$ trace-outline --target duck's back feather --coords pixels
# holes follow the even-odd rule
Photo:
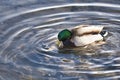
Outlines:
[[[72,28],[72,33],[76,36],[80,36],[84,35],[88,34],[86,35],[91,34],[96,34],[100,33],[103,29],[103,26],[97,25],[79,25],[81,26],[76,26],[73,30]]]

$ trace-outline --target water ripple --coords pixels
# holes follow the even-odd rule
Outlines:
[[[15,12],[13,11],[15,10],[7,11],[4,15],[6,16],[2,16],[0,20],[1,27],[0,28],[0,72],[2,72],[0,77],[1,80],[10,80],[8,79],[14,80],[18,79],[19,80],[40,80],[38,79],[47,80],[69,80],[94,80],[98,79],[100,80],[105,79],[103,80],[119,79],[120,69],[119,71],[120,63],[120,54],[119,56],[120,49],[119,51],[120,45],[120,27],[119,29],[120,21],[119,11],[120,9],[120,5],[116,4],[104,3],[99,3],[96,2],[92,3],[69,3],[71,4],[66,3],[61,5],[56,5],[43,7],[39,7],[25,10],[19,9]],[[80,24],[104,25],[106,30],[109,31],[109,35],[106,40],[106,44],[105,44],[101,46],[91,46],[80,48],[74,48],[64,49],[62,50],[57,48],[56,44],[58,32],[66,28],[72,28]]]

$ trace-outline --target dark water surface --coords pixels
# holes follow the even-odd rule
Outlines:
[[[0,0],[0,80],[120,80],[120,24],[120,0],[63,0]],[[106,40],[107,43],[101,46],[93,47],[95,46],[89,47],[60,50],[56,48],[55,44],[57,37],[58,32],[65,28],[72,28],[80,24],[103,25],[105,25],[105,29],[109,32],[110,36]]]

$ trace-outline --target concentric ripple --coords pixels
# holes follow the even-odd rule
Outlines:
[[[120,22],[120,5],[115,4],[101,3],[75,3],[71,4],[55,5],[52,6],[40,7],[33,9],[22,10],[21,8],[16,11],[8,11],[9,13],[8,15],[6,10],[6,15],[1,17],[0,22],[1,25],[0,28],[0,80],[97,80],[109,80],[120,79],[120,54],[119,56],[120,50],[120,26],[119,28]],[[106,44],[99,46],[79,47],[81,48],[65,49],[59,50],[56,46],[57,36],[58,32],[66,28],[72,28],[76,26],[81,24],[98,25],[104,25],[106,30],[109,32],[109,36],[106,39]]]

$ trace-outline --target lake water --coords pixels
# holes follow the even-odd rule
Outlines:
[[[120,80],[120,23],[120,0],[0,0],[0,80]],[[100,25],[104,25],[106,30],[109,32],[109,36],[106,39],[106,44],[99,46],[83,47],[59,50],[55,45],[57,39],[57,35],[60,30],[67,28],[71,28],[81,24]]]

